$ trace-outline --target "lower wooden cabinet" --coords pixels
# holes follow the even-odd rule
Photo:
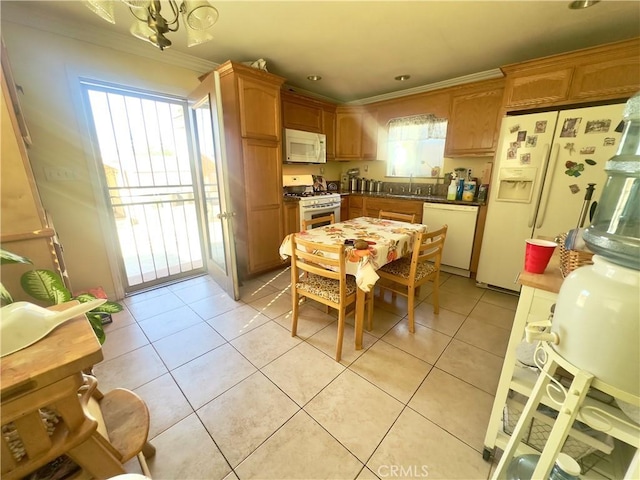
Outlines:
[[[341,202],[340,217],[341,221],[346,220],[349,218],[349,196],[342,196],[341,198]]]
[[[285,236],[300,231],[299,212],[299,205],[297,201],[286,201],[283,203],[284,221]]]
[[[416,214],[416,223],[422,223],[422,217],[423,201],[403,199],[369,197],[355,194],[349,196],[349,218],[355,218],[361,216],[365,216],[377,218],[381,210],[390,211],[401,213],[412,214]]]

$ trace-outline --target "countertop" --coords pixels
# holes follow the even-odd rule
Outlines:
[[[398,194],[382,193],[340,192],[341,195],[346,196],[351,195],[378,198],[385,198],[405,200],[413,200],[431,203],[454,204],[458,205],[479,206],[485,205],[485,202],[471,201],[473,202],[447,200],[446,197],[438,196],[432,196],[412,194]]]
[[[523,270],[518,277],[518,282],[522,285],[554,293],[558,293],[564,280],[560,267],[560,252],[557,247],[544,273],[540,274],[529,273]]]

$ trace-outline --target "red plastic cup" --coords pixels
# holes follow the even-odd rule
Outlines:
[[[540,274],[544,272],[552,256],[557,244],[554,242],[536,239],[526,239],[525,263],[524,267],[526,272]]]

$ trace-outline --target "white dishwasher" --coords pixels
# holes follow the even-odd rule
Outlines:
[[[443,251],[441,270],[469,277],[470,273],[470,265],[478,211],[478,206],[439,203],[423,203],[423,224],[427,225],[429,231],[434,230],[445,224],[449,225]]]

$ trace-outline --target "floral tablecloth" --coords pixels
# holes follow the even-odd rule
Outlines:
[[[318,243],[333,244],[342,244],[347,240],[364,239],[370,244],[367,250],[356,250],[353,246],[347,245],[345,251],[347,262],[347,273],[355,276],[358,287],[365,292],[369,292],[379,278],[376,272],[379,268],[407,254],[411,251],[415,237],[418,233],[427,231],[426,225],[366,217],[360,217],[353,219],[301,232],[295,234]],[[291,240],[289,234],[281,244],[279,252],[283,259],[291,256]]]

